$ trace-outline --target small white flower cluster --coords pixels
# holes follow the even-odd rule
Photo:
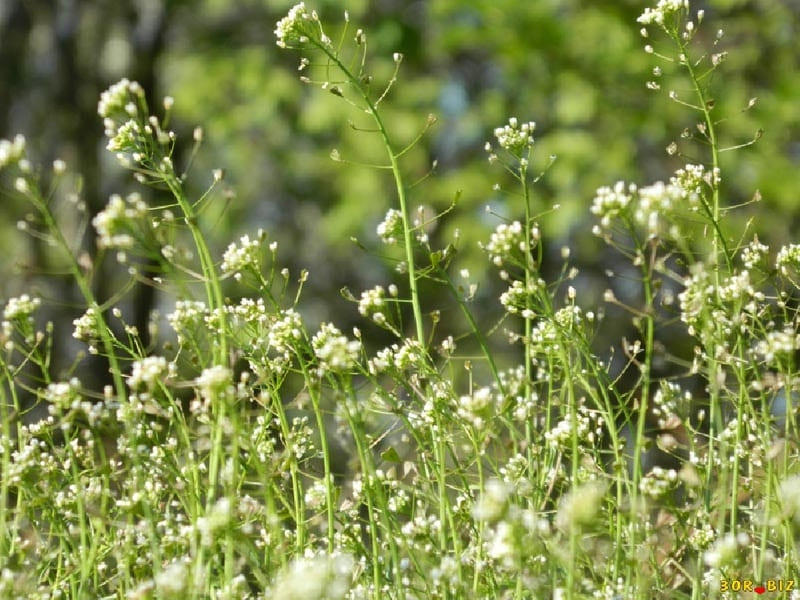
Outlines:
[[[124,201],[120,195],[114,194],[110,197],[107,206],[93,218],[92,223],[98,235],[98,244],[99,248],[122,249],[127,249],[132,247],[135,241],[130,232],[135,230],[137,221],[147,215],[148,207],[139,193],[135,192],[128,195]]]
[[[51,413],[61,413],[80,406],[81,402],[80,389],[81,391],[81,383],[77,378],[73,377],[69,382],[57,382],[49,384],[45,392],[45,399],[49,404],[49,410]]]
[[[387,305],[385,299],[385,291],[383,287],[379,285],[371,289],[362,292],[358,307],[359,313],[363,316],[371,318],[377,324],[383,326],[387,326],[387,320],[386,313]]]
[[[791,244],[782,247],[778,252],[776,258],[776,267],[784,276],[788,276],[793,273],[796,273],[800,267],[800,244]]]
[[[238,280],[241,279],[241,272],[247,270],[260,271],[261,265],[261,240],[257,239],[251,240],[249,235],[244,235],[239,238],[239,243],[230,243],[224,253],[221,268],[224,273],[234,273],[234,277]]]
[[[114,119],[123,116],[127,118],[136,114],[138,110],[136,103],[144,99],[144,90],[138,82],[132,82],[125,77],[101,94],[98,106],[98,115],[104,119],[112,122],[105,121],[107,137],[113,137],[115,130]]]
[[[756,238],[752,242],[742,249],[741,255],[742,263],[747,270],[751,270],[757,267],[764,265],[769,252],[769,247],[762,243]]]
[[[402,215],[400,211],[392,208],[388,210],[384,219],[377,227],[377,234],[384,244],[391,245],[397,244],[399,239],[403,238],[403,228]]]
[[[138,122],[131,119],[122,124],[117,130],[114,136],[110,138],[106,147],[109,151],[117,153],[130,153],[134,155],[134,160],[138,160],[139,155],[146,150],[146,140],[142,128]]]
[[[656,466],[639,482],[639,489],[645,495],[654,499],[658,499],[676,488],[678,481],[678,473],[673,469],[665,469],[660,466]]]
[[[620,181],[615,184],[613,188],[605,186],[598,189],[591,208],[591,212],[602,219],[600,223],[602,228],[606,229],[610,227],[612,219],[616,217],[627,208],[638,188],[633,184],[626,186],[624,182]]]
[[[681,210],[696,211],[708,189],[718,184],[720,180],[718,170],[714,172],[706,171],[702,165],[689,164],[675,172],[667,184],[660,181],[648,186],[639,188],[634,184],[616,183],[613,188],[603,187],[598,189],[590,211],[600,218],[600,224],[592,229],[596,235],[607,234],[614,219],[630,210],[632,221],[645,228],[649,237],[652,238],[662,234],[665,218]],[[668,233],[675,238],[681,234],[677,223],[673,222]]]
[[[233,393],[232,376],[232,372],[226,367],[219,365],[204,369],[200,376],[196,378],[194,383],[199,389],[201,397],[208,402],[212,402],[217,397]]]
[[[522,152],[534,145],[534,139],[533,134],[536,126],[535,122],[531,121],[520,124],[516,117],[511,117],[506,125],[494,129],[493,134],[499,146],[503,149],[516,156],[521,157]],[[489,162],[497,161],[497,157],[494,153],[491,145],[488,141],[485,146],[485,150],[489,153]]]
[[[109,140],[107,149],[116,153],[119,161],[124,167],[129,167],[131,157],[135,163],[141,163],[148,158],[153,158],[156,143],[161,146],[170,146],[177,136],[171,131],[164,131],[156,117],[146,115],[146,103],[144,91],[140,84],[123,79],[102,93],[98,106],[98,113],[103,119],[106,136]],[[170,155],[163,155],[156,168],[167,170],[173,170]],[[173,100],[168,96],[164,101],[165,110],[170,110]]]
[[[74,331],[73,332],[73,338],[89,343],[96,341],[100,336],[99,327],[100,325],[96,311],[93,307],[89,307],[82,316],[77,319],[73,320]]]
[[[513,411],[514,419],[521,423],[529,422],[533,417],[536,412],[539,398],[537,393],[533,390],[526,389],[526,384],[527,380],[523,364],[516,367],[499,372],[499,380],[506,395],[513,398],[515,405]]]
[[[354,577],[353,572],[356,567],[361,568],[349,554],[334,553],[330,555],[303,556],[295,558],[283,571],[279,573],[270,591],[266,596],[278,598],[285,600],[315,600],[323,598],[330,600],[343,600],[347,595]]]
[[[154,578],[154,584],[160,596],[169,597],[183,596],[186,592],[188,580],[189,567],[186,560],[180,559],[176,559],[163,568]]]
[[[493,395],[492,389],[488,387],[483,387],[473,391],[470,395],[462,395],[459,399],[456,412],[459,417],[472,426],[477,429],[483,429],[491,419],[493,412],[492,408],[496,400]]]
[[[208,312],[206,305],[200,301],[178,300],[176,302],[174,311],[166,316],[168,322],[177,335],[179,342],[183,343],[189,340],[203,324]]]
[[[771,331],[766,334],[766,339],[761,340],[756,344],[755,351],[760,356],[768,363],[773,363],[776,358],[788,356],[792,356],[794,352],[800,348],[800,334],[792,326],[787,326],[781,331]]]
[[[0,139],[0,169],[6,166],[16,164],[24,157],[26,141],[23,135],[17,134],[12,142],[6,139]]]
[[[782,481],[779,487],[778,496],[783,517],[789,520],[793,525],[795,529],[795,533],[800,533],[800,475],[794,475],[788,477]]]
[[[568,413],[554,428],[549,431],[545,432],[545,440],[548,446],[555,450],[563,451],[570,446],[572,435],[576,435],[580,442],[592,446],[602,438],[605,421],[599,412],[591,410],[582,404],[578,408],[578,412],[575,416],[576,430],[572,431],[572,415]]]
[[[210,547],[219,536],[216,535],[219,531],[227,527],[230,522],[233,514],[230,499],[224,497],[217,500],[205,516],[198,518],[195,524],[196,530],[200,533],[201,543],[204,547]]]
[[[679,295],[681,310],[681,320],[688,325],[690,336],[705,332],[703,328],[707,316],[714,323],[717,329],[722,328],[728,335],[736,328],[743,332],[749,321],[763,311],[766,295],[751,282],[749,271],[745,270],[733,273],[719,285],[715,285],[708,269],[701,265],[692,269],[692,274],[684,280],[685,289]]]
[[[518,251],[524,253],[527,249],[527,245],[522,224],[518,221],[514,221],[510,224],[502,223],[498,225],[490,237],[489,243],[482,247],[487,253],[490,259],[495,266],[500,267],[507,261],[512,259],[514,253]]]
[[[561,339],[557,326],[554,320],[547,318],[542,318],[536,322],[532,329],[528,343],[534,352],[544,354],[548,354],[552,352],[556,352],[560,349]]]
[[[175,367],[174,363],[168,363],[165,357],[157,356],[152,356],[133,362],[131,373],[127,383],[133,391],[144,385],[148,389],[152,389],[158,384],[167,376],[171,376],[175,374]]]
[[[602,501],[607,492],[607,488],[601,481],[589,481],[577,487],[561,498],[556,518],[556,523],[559,529],[566,531],[585,528],[593,524],[602,507]]]
[[[303,1],[291,8],[286,16],[277,23],[274,31],[277,45],[282,48],[290,48],[296,44],[300,45],[308,43],[312,39],[330,47],[331,40],[324,34],[317,11],[308,12]]]
[[[9,321],[20,320],[28,320],[32,318],[33,314],[41,304],[41,299],[37,297],[31,298],[27,293],[20,296],[10,298],[6,304],[3,311],[3,318]]]
[[[500,301],[508,313],[513,314],[519,314],[524,318],[529,319],[535,316],[534,311],[529,307],[533,304],[532,300],[543,287],[545,283],[540,279],[535,279],[530,281],[527,287],[524,281],[514,280],[506,291],[501,294]]]
[[[426,353],[418,341],[406,337],[402,345],[394,344],[390,347],[380,350],[374,358],[369,360],[368,367],[371,374],[375,375],[393,369],[401,372],[409,369],[419,371],[423,369],[426,364]]]
[[[490,479],[486,483],[478,501],[473,505],[472,514],[476,520],[491,523],[499,521],[504,515],[508,507],[509,498],[513,491],[513,487],[500,479]]]
[[[268,334],[268,339],[269,347],[281,354],[289,355],[297,341],[301,340],[303,336],[303,325],[301,317],[299,313],[293,309],[282,310],[282,316],[273,323]]]
[[[580,326],[583,322],[583,314],[581,308],[576,305],[571,305],[560,308],[554,313],[554,322],[561,328],[567,330],[572,330]]]
[[[657,418],[659,427],[663,428],[667,428],[669,423],[680,419],[680,415],[686,414],[693,404],[693,397],[690,391],[683,391],[677,383],[668,381],[662,381],[660,386],[653,396],[652,407],[653,415]]]
[[[655,8],[646,8],[643,14],[637,18],[637,22],[643,25],[656,24],[660,26],[664,25],[666,19],[678,13],[683,10],[689,11],[689,0],[659,0]]]
[[[704,558],[705,562],[708,566],[720,569],[731,566],[738,562],[740,555],[740,549],[743,550],[748,547],[751,541],[749,536],[743,532],[736,535],[728,533],[722,537],[717,539],[709,549],[704,554]]]
[[[356,340],[350,340],[342,334],[340,330],[330,323],[323,323],[318,332],[312,339],[311,343],[315,354],[320,362],[320,373],[330,372],[339,373],[351,370],[357,362],[361,349],[361,343]]]

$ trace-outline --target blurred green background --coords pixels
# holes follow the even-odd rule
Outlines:
[[[60,0],[3,0],[0,4],[0,138],[24,132],[33,158],[44,166],[61,157],[80,177],[81,194],[93,213],[101,210],[110,194],[139,188],[104,149],[103,126],[95,112],[100,92],[123,76],[141,82],[154,110],[160,111],[163,95],[175,96],[172,125],[183,141],[176,150],[178,165],[188,157],[194,126],[203,126],[206,138],[188,179],[192,195],[199,196],[210,183],[213,168],[225,168],[227,192],[218,192],[204,222],[219,254],[232,239],[262,227],[279,243],[280,265],[311,272],[303,305],[310,321],[333,320],[343,329],[360,322],[356,308],[339,295],[345,285],[357,296],[363,288],[404,281],[380,255],[375,228],[395,199],[389,172],[336,163],[328,155],[334,147],[347,160],[373,162],[382,154],[375,136],[354,131],[347,123],[362,118],[339,98],[298,82],[298,54],[277,48],[272,30],[293,3],[261,0]],[[534,190],[537,213],[559,203],[562,208],[542,221],[549,271],[559,272],[562,246],[572,247],[571,261],[582,270],[581,300],[591,306],[608,286],[604,270],[616,268],[614,255],[589,233],[592,222],[589,209],[596,188],[623,179],[644,184],[666,177],[683,164],[707,159],[686,145],[687,156],[669,156],[664,149],[686,128],[693,130],[700,117],[666,98],[670,83],[685,96],[690,82],[671,78],[671,68],[645,52],[636,18],[648,3],[631,0],[471,0],[309,2],[335,35],[349,10],[352,35],[359,26],[368,34],[370,70],[378,87],[392,74],[392,52],[404,53],[399,80],[384,105],[390,129],[399,140],[412,140],[432,112],[439,120],[403,162],[410,182],[424,176],[436,160],[436,173],[412,189],[410,202],[441,212],[460,193],[459,207],[445,216],[431,236],[435,248],[450,242],[456,229],[462,233],[455,269],[468,268],[481,285],[475,303],[476,311],[496,311],[501,283],[476,245],[500,222],[485,207],[511,219],[524,214],[515,196],[491,191],[496,181],[511,186],[499,168],[488,165],[483,145],[510,116],[537,121],[536,167],[543,170],[552,154],[558,157]],[[710,51],[718,28],[726,32],[715,51],[730,52],[709,83],[717,106],[723,147],[741,144],[764,132],[757,144],[723,155],[725,204],[741,204],[759,190],[763,200],[740,211],[742,221],[751,217],[762,240],[787,242],[797,230],[800,147],[800,74],[800,2],[796,0],[708,0],[691,6],[705,9],[705,20],[696,41]],[[0,228],[2,298],[35,289],[63,309],[50,316],[67,331],[78,313],[76,295],[41,241],[15,231],[28,210],[17,197],[3,191]],[[152,288],[142,287],[129,298],[131,318],[143,327],[147,314],[163,300]],[[101,298],[110,297],[125,278],[111,259],[96,284]],[[454,307],[434,294],[424,308],[444,310],[443,330],[464,331]],[[665,70],[661,92],[645,89],[657,64]],[[649,40],[659,50],[674,53],[662,35]],[[81,224],[64,213],[65,223],[79,236]],[[82,244],[91,255],[95,246],[90,234]],[[366,252],[351,241],[352,236],[376,252]],[[751,110],[743,111],[752,96],[759,100]],[[378,329],[365,332],[380,342]],[[167,201],[152,192],[152,203]]]

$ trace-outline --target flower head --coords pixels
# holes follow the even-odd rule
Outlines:
[[[320,362],[320,369],[324,371],[341,372],[350,370],[354,367],[358,358],[361,348],[360,341],[350,340],[342,334],[340,330],[330,323],[323,323],[319,331],[312,340],[312,345],[315,354]]]
[[[13,141],[11,141],[4,139],[0,140],[0,168],[19,162],[23,158],[25,151],[25,137],[21,135],[16,135]]]
[[[664,25],[665,20],[683,10],[689,10],[689,0],[659,0],[655,8],[646,8],[644,12],[638,17],[637,22],[643,25],[656,24],[660,26]]]
[[[494,129],[494,135],[500,147],[513,154],[520,155],[527,148],[533,146],[534,142],[533,132],[536,126],[535,122],[531,121],[520,124],[516,117],[511,117],[506,125]],[[487,143],[486,148],[490,153],[490,160],[493,155],[491,152],[491,145]]]
[[[330,41],[322,32],[317,11],[308,12],[303,1],[291,8],[286,16],[277,23],[274,32],[277,38],[276,43],[280,48],[285,48],[306,43],[313,38],[325,43]]]

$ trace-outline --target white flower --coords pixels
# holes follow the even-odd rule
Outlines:
[[[276,25],[274,32],[277,39],[276,44],[282,48],[287,48],[290,44],[297,43],[303,43],[307,41],[310,31],[308,24],[310,20],[319,21],[315,13],[309,15],[304,2],[300,2],[291,8],[286,17],[282,18]]]
[[[633,184],[626,186],[624,182],[620,181],[615,184],[613,188],[605,186],[598,189],[590,211],[601,219],[601,226],[607,229],[611,224],[611,220],[625,210],[628,206],[637,190],[636,186]]]
[[[131,389],[135,389],[142,385],[151,388],[160,382],[168,371],[168,365],[167,361],[164,357],[156,356],[150,356],[133,363],[130,377],[128,379],[128,384]]]
[[[81,317],[73,321],[74,328],[73,338],[83,341],[90,342],[98,339],[100,335],[99,330],[99,326],[98,315],[93,307],[89,307]]]
[[[98,244],[100,248],[123,249],[132,248],[135,239],[131,233],[137,229],[137,221],[146,215],[148,211],[148,206],[142,199],[140,194],[132,193],[124,200],[117,194],[113,194],[104,210],[97,214],[92,221],[98,235]]]
[[[535,122],[531,121],[520,125],[517,118],[511,117],[507,125],[495,128],[493,133],[500,147],[512,153],[519,154],[527,147],[533,146],[534,142],[533,132],[536,126]],[[487,143],[486,147],[491,151],[491,145]]]
[[[479,499],[475,504],[472,511],[473,516],[476,520],[488,522],[494,522],[500,519],[506,511],[508,499],[512,491],[511,486],[498,479],[491,479],[486,484],[484,490]]]
[[[154,579],[155,585],[157,589],[160,593],[168,596],[184,593],[187,583],[188,568],[186,562],[179,560],[175,560],[157,574]]]
[[[98,104],[98,114],[105,119],[111,119],[122,115],[131,116],[128,107],[132,100],[143,99],[144,95],[142,87],[136,82],[131,82],[127,78],[123,78],[101,94],[100,100]]]
[[[513,254],[520,250],[524,252],[526,244],[524,237],[524,231],[522,225],[519,221],[514,221],[509,224],[502,223],[496,227],[495,232],[491,235],[489,243],[482,247],[488,254],[491,261],[498,267],[503,265],[507,260],[511,259]]]
[[[232,391],[232,373],[228,368],[218,365],[205,369],[195,381],[195,385],[200,389],[201,396],[207,400],[211,400],[220,394]]]
[[[756,345],[756,352],[768,363],[774,361],[776,357],[783,356],[791,356],[794,351],[800,348],[800,335],[792,327],[788,326],[781,331],[772,331],[768,332],[765,339],[759,341]]]
[[[4,139],[0,140],[0,169],[7,165],[18,163],[23,158],[25,151],[25,147],[26,141],[24,136],[20,135],[16,135],[13,141],[11,141]]]
[[[272,594],[266,595],[284,600],[317,600],[323,598],[330,600],[342,600],[347,595],[353,575],[353,570],[356,564],[353,558],[347,554],[334,554],[295,558],[277,577],[272,587]]]
[[[41,300],[37,297],[32,298],[27,294],[23,294],[18,297],[13,297],[9,299],[4,309],[3,314],[4,319],[10,320],[30,318],[32,315],[41,304]]]
[[[800,475],[794,475],[784,480],[780,485],[778,495],[783,514],[785,518],[790,519],[797,531],[800,531]]]
[[[637,22],[646,25],[654,23],[660,26],[664,25],[665,19],[680,11],[689,9],[689,0],[659,0],[655,9],[646,8],[643,14],[638,17]]]
[[[323,323],[319,331],[312,340],[312,347],[316,356],[320,362],[320,371],[329,370],[335,372],[342,372],[350,370],[354,367],[359,356],[362,344],[356,340],[349,340],[333,325],[329,323]]]
[[[789,275],[790,270],[796,270],[800,264],[800,244],[789,244],[791,245],[784,246],[778,251],[776,259],[776,268],[785,276]]]
[[[221,267],[223,272],[228,273],[233,272],[237,273],[249,269],[257,271],[260,270],[261,252],[261,242],[258,240],[251,240],[248,234],[240,237],[239,244],[231,243],[224,253]]]
[[[592,524],[601,508],[603,498],[606,493],[606,486],[598,481],[591,481],[575,488],[568,494],[561,499],[556,519],[559,529],[566,530],[585,527]]]
[[[385,313],[386,308],[385,295],[385,291],[383,287],[379,285],[372,289],[363,291],[358,306],[359,313],[363,316],[369,317],[381,326],[388,321]]]
[[[396,244],[403,234],[403,230],[402,213],[398,210],[394,209],[390,209],[386,214],[383,221],[377,226],[377,234],[385,244],[390,245]]]

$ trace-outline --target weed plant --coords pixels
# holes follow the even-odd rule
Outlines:
[[[348,168],[383,168],[395,183],[396,203],[376,229],[384,255],[396,265],[397,279],[348,297],[368,328],[385,330],[394,343],[374,349],[360,330],[342,331],[332,322],[308,326],[300,300],[307,275],[281,268],[281,250],[263,230],[244,235],[215,256],[205,215],[217,197],[222,171],[212,172],[206,195],[190,199],[184,190],[188,167],[172,160],[177,136],[168,128],[173,99],[153,114],[138,83],[122,79],[101,96],[99,108],[110,150],[139,183],[169,194],[169,205],[149,206],[140,194],[113,195],[102,212],[90,217],[62,161],[46,172],[28,162],[24,137],[0,141],[0,164],[11,195],[28,203],[31,212],[18,228],[59,251],[58,266],[80,289],[83,314],[73,322],[72,335],[83,347],[64,377],[51,369],[57,327],[41,318],[46,299],[31,293],[5,299],[0,369],[0,598],[21,598],[376,598],[733,598],[744,592],[799,599],[800,491],[796,358],[800,343],[797,284],[800,273],[800,244],[769,248],[747,228],[735,229],[719,160],[721,116],[715,110],[710,78],[725,57],[720,40],[685,0],[661,0],[638,18],[655,70],[647,87],[659,91],[663,81],[683,82],[667,93],[698,123],[667,151],[694,159],[662,182],[645,185],[620,182],[598,190],[591,207],[597,235],[634,268],[640,301],[626,304],[609,291],[599,306],[586,305],[567,251],[560,276],[545,279],[540,217],[553,209],[536,202],[535,123],[509,118],[485,145],[490,165],[514,187],[496,186],[515,201],[515,213],[498,218],[482,247],[503,286],[492,321],[477,320],[471,307],[479,283],[457,265],[460,238],[434,248],[425,232],[440,216],[417,209],[403,158],[419,138],[403,141],[389,130],[382,111],[402,70],[403,55],[394,54],[392,76],[380,84],[372,78],[367,33],[344,22],[329,26],[301,2],[276,25],[277,46],[299,54],[301,80],[352,105],[352,128],[382,141],[386,155],[357,166],[361,158],[330,155]],[[164,320],[154,314],[147,347],[120,307],[134,285],[154,285],[175,304]],[[630,386],[610,368],[609,349],[594,347],[606,303],[623,309],[636,326],[637,339],[618,341]],[[678,364],[684,377],[658,377],[654,365],[659,333],[669,326],[692,338],[693,354]],[[421,293],[420,281],[447,290],[466,327],[460,339],[438,334],[439,308]],[[128,274],[128,285],[107,301],[94,296],[93,279],[106,259]],[[96,391],[80,380],[83,353],[101,356],[109,367],[107,386]],[[89,225],[96,231],[96,253],[81,248]],[[436,119],[420,121],[420,138]]]

